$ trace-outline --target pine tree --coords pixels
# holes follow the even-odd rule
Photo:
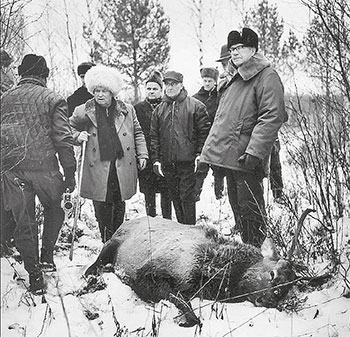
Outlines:
[[[101,0],[100,5],[99,14],[103,27],[100,32],[99,39],[94,42],[95,48],[95,60],[99,58],[104,63],[116,66],[121,72],[127,76],[134,90],[134,101],[139,101],[139,87],[149,73],[149,68],[156,68],[163,72],[166,67],[169,59],[169,53],[170,49],[168,38],[170,27],[168,18],[165,14],[162,6],[155,0]]]
[[[275,66],[278,64],[281,54],[281,38],[283,33],[284,27],[283,19],[279,18],[278,10],[276,5],[270,5],[267,0],[262,0],[250,11],[246,15],[244,21],[244,25],[251,28],[256,31],[259,36],[259,49]]]

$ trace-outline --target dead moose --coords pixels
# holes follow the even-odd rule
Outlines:
[[[125,275],[124,281],[133,289],[140,298],[146,301],[157,302],[163,299],[169,299],[183,312],[185,321],[182,325],[191,326],[198,322],[190,308],[189,300],[196,296],[211,300],[233,302],[248,300],[259,306],[276,307],[279,301],[284,298],[296,277],[288,260],[264,257],[259,249],[251,245],[245,244],[226,238],[219,234],[215,228],[209,227],[183,225],[173,221],[160,218],[143,217],[138,219],[124,222],[109,241],[105,243],[96,261],[86,270],[85,275],[98,274],[106,264],[111,264]]]

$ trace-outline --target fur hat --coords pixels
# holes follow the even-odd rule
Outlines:
[[[163,82],[164,82],[168,80],[172,80],[178,82],[183,82],[183,75],[181,73],[174,71],[169,71],[164,74]]]
[[[97,65],[92,67],[86,72],[85,77],[85,84],[88,91],[92,94],[97,87],[102,87],[112,92],[112,96],[117,96],[122,88],[123,84],[121,76],[119,72],[116,68],[111,67],[102,65]]]
[[[47,78],[49,74],[49,69],[46,62],[45,58],[42,56],[37,55],[33,54],[29,54],[25,55],[22,61],[21,65],[18,66],[18,74],[23,77],[24,76],[36,76],[44,78]]]
[[[80,75],[86,74],[86,73],[91,67],[95,66],[95,64],[91,62],[85,62],[81,63],[77,68],[77,72],[79,76]]]
[[[200,69],[200,73],[202,78],[207,77],[213,78],[216,82],[217,81],[219,74],[219,72],[216,68],[210,67],[206,68],[202,68]]]
[[[158,71],[156,70],[152,72],[146,81],[146,84],[150,82],[153,82],[159,84],[159,85],[162,89],[163,85],[163,77],[161,73]]]
[[[224,44],[221,48],[220,55],[219,59],[214,62],[220,62],[230,59],[231,56],[227,48],[227,44]]]
[[[0,52],[0,64],[1,68],[6,67],[7,67],[11,64],[13,60],[5,50],[1,49]]]
[[[237,31],[231,31],[228,36],[227,41],[227,47],[229,51],[231,47],[232,46],[238,44],[242,44],[249,47],[255,47],[257,52],[258,48],[258,35],[251,29],[246,27],[242,29],[242,33],[241,33]]]

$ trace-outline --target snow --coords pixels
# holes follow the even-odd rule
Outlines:
[[[126,285],[113,273],[104,273],[100,279],[107,285],[104,289],[78,295],[87,282],[82,276],[86,268],[94,261],[102,246],[96,222],[93,215],[93,208],[90,201],[85,200],[82,210],[82,220],[77,223],[83,234],[75,244],[73,261],[69,261],[69,250],[63,242],[58,243],[59,248],[55,254],[55,261],[58,268],[56,273],[46,273],[45,278],[48,284],[47,294],[43,296],[31,296],[26,290],[23,282],[13,277],[14,269],[24,278],[24,283],[28,285],[28,277],[22,264],[11,258],[1,258],[1,336],[6,337],[18,336],[35,337],[43,336],[54,337],[126,336],[153,336],[166,337],[208,336],[213,337],[235,336],[256,337],[302,337],[343,337],[350,336],[350,300],[344,296],[345,287],[344,280],[340,275],[320,289],[295,293],[302,302],[294,312],[255,307],[250,302],[236,303],[215,303],[195,298],[191,303],[195,313],[200,317],[203,327],[182,328],[176,323],[177,308],[168,301],[162,301],[153,305],[140,300],[130,287]],[[232,213],[226,196],[220,201],[215,199],[212,184],[212,176],[209,172],[201,198],[197,205],[197,217],[200,222],[214,223],[224,233],[229,233],[233,223]],[[127,220],[145,215],[143,195],[138,192],[127,204]],[[343,219],[340,226],[344,237],[343,243],[349,240],[350,219]],[[342,256],[345,269],[349,262],[349,255]],[[97,318],[88,320],[88,314]]]

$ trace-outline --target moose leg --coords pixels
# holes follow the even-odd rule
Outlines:
[[[94,263],[85,271],[84,275],[87,276],[92,274],[95,275],[99,273],[99,269],[109,263],[114,263],[115,260],[117,255],[117,251],[119,247],[120,243],[116,240],[111,239],[103,247],[98,257]]]

